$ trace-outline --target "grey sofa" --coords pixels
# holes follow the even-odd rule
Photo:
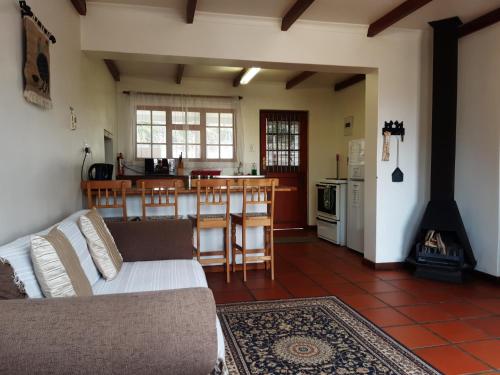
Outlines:
[[[51,299],[34,298],[0,301],[0,374],[204,374],[225,372],[223,338],[216,315],[214,299],[199,263],[192,259],[192,228],[189,220],[177,221],[112,223],[108,226],[124,259],[124,264],[117,278],[107,282],[100,278],[92,284],[95,296]],[[26,237],[0,248],[0,258],[8,259],[20,279],[25,282],[28,295],[37,296],[26,262]],[[86,257],[81,240],[73,225],[82,212],[73,215],[63,221],[67,236],[74,246],[82,263]]]

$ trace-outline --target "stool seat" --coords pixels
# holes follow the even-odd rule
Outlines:
[[[200,220],[224,220],[226,219],[226,215],[224,214],[199,214]],[[197,220],[198,215],[188,215],[188,218],[192,220]]]
[[[141,220],[145,221],[153,221],[172,220],[181,219],[183,218],[182,215],[157,215],[153,216],[148,216],[144,219]]]
[[[250,227],[263,226],[271,226],[272,218],[268,213],[262,212],[260,213],[247,213],[245,217],[246,221],[246,226]],[[238,213],[234,214],[231,214],[231,218],[233,223],[240,225],[242,224],[244,219],[242,213]]]

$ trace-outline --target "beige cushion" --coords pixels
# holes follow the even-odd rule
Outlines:
[[[104,221],[95,208],[86,214],[81,216],[79,220],[80,227],[87,241],[93,259],[98,269],[106,280],[111,280],[115,278],[122,267],[123,261],[122,257],[116,246],[115,242]]]
[[[93,296],[91,286],[85,274],[74,249],[69,241],[63,233],[57,228],[53,228],[46,236],[34,235],[31,239],[31,257],[36,277],[44,295],[48,297]]]

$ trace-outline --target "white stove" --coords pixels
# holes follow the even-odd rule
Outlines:
[[[316,184],[317,190],[317,233],[319,237],[342,246],[346,245],[346,228],[347,194],[347,180],[331,178],[326,178],[321,180]]]

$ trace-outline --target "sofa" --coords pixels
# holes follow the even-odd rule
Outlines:
[[[24,236],[0,248],[0,259],[9,263],[15,274],[15,282],[25,290],[27,298],[0,300],[0,374],[7,374],[175,374],[196,374],[225,373],[224,352],[224,340],[220,324],[217,318],[214,299],[200,264],[192,258],[192,228],[189,220],[148,221],[123,223],[119,222],[107,223],[108,227],[123,258],[124,263],[117,277],[110,281],[103,280],[93,262],[86,241],[78,226],[78,218],[88,211],[82,210],[56,224],[69,240],[92,287],[93,297],[44,298],[30,260],[30,236]],[[50,228],[38,234],[47,234]]]

